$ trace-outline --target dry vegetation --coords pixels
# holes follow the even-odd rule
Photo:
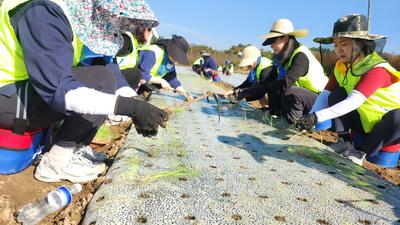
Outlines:
[[[218,65],[223,66],[225,60],[232,60],[235,66],[239,63],[240,59],[238,53],[242,51],[247,45],[240,44],[236,46],[232,46],[229,50],[218,51],[211,48],[207,46],[201,45],[192,45],[189,51],[188,55],[189,61],[194,62],[200,55],[200,53],[203,49],[212,54],[212,55],[217,61]],[[322,51],[322,61],[325,71],[328,76],[333,74],[333,69],[337,59],[333,50],[324,48]],[[389,53],[383,53],[382,56],[395,68],[400,71],[400,55]],[[313,52],[317,59],[321,62],[321,56],[319,48],[311,48],[310,50]],[[272,58],[272,53],[269,51],[262,51],[262,55],[268,58]],[[235,72],[238,73],[247,74],[249,71],[235,67]]]

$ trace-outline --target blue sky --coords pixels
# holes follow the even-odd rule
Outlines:
[[[253,44],[261,48],[262,40],[256,37],[268,32],[274,20],[280,18],[289,18],[294,24],[295,29],[305,28],[309,30],[309,36],[297,40],[309,47],[318,47],[312,40],[314,37],[331,36],[334,22],[340,17],[355,13],[368,15],[368,0],[269,0],[248,0],[244,1],[226,0],[146,0],[160,21],[160,25],[157,29],[161,36],[168,37],[172,34],[179,34],[183,36],[191,43],[207,45],[219,50],[226,49],[239,43],[246,44]],[[371,15],[371,33],[385,35],[389,37],[384,51],[400,54],[400,0],[372,0]],[[263,48],[269,51],[269,46]]]

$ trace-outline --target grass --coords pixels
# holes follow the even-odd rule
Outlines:
[[[181,113],[185,111],[185,109],[182,105],[181,107],[174,108],[172,111],[174,114]]]
[[[324,150],[316,149],[305,147],[297,148],[289,147],[288,152],[296,154],[308,159],[312,161],[326,166],[330,168],[330,169],[334,169],[336,173],[340,176],[344,176],[349,180],[351,184],[355,186],[363,189],[376,196],[380,195],[381,191],[376,188],[373,184],[369,183],[364,179],[362,177],[360,174],[365,174],[366,170],[360,166],[357,165],[349,161],[345,165],[339,164],[344,161],[337,158],[338,157],[332,153],[328,152]],[[364,178],[368,178],[368,175],[364,175]]]
[[[112,132],[108,126],[102,125],[97,132],[93,140],[94,143],[98,143],[103,144],[109,143],[113,138],[114,136]]]
[[[145,176],[137,178],[140,183],[146,183],[162,179],[167,179],[185,177],[194,177],[199,175],[200,173],[194,169],[181,166],[165,171],[159,172],[158,172]]]

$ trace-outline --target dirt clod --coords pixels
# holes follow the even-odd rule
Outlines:
[[[232,219],[234,219],[236,221],[242,220],[242,216],[238,214],[234,214],[233,216],[232,214]]]
[[[331,224],[327,221],[322,219],[318,219],[317,222],[318,224],[325,225],[329,225]]]
[[[139,217],[136,219],[136,223],[137,222],[141,224],[143,224],[147,223],[147,218],[143,217]]]
[[[197,218],[195,216],[187,215],[189,216],[185,216],[184,219],[189,220],[194,220]]]
[[[276,216],[274,217],[276,221],[282,222],[286,222],[286,218],[283,216]]]

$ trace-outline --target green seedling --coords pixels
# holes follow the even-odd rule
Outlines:
[[[137,174],[138,169],[140,164],[140,160],[138,156],[132,156],[127,159],[128,163],[128,165],[129,171],[125,173],[125,177],[126,179],[130,179],[134,178]]]
[[[112,140],[114,136],[109,127],[104,125],[102,125],[97,132],[96,135],[93,140],[93,143],[102,144],[106,144],[112,141]]]
[[[309,159],[310,159],[314,162],[322,164],[327,166],[331,166],[336,167],[336,164],[338,164],[335,158],[331,156],[324,154],[325,153],[319,150],[309,148],[305,148],[295,149],[291,147],[289,147],[288,150],[289,152],[297,154]]]
[[[181,107],[174,108],[172,111],[174,114],[181,113],[185,111],[185,109],[182,105]]]
[[[376,196],[380,196],[380,191],[372,184],[368,182],[361,178],[359,174],[365,174],[365,169],[355,164],[350,162],[344,165],[340,164],[341,160],[338,159],[337,156],[324,150],[308,148],[306,147],[301,148],[297,148],[289,147],[288,151],[302,156],[312,161],[317,163],[322,164],[330,168],[335,168],[335,172],[339,175],[346,177],[350,183],[362,189],[366,190],[370,193]]]
[[[142,183],[146,183],[158,180],[165,179],[177,178],[184,177],[194,177],[199,175],[200,173],[194,169],[190,168],[181,167],[177,167],[170,170],[159,172],[138,178],[138,182]]]
[[[269,114],[264,114],[263,119],[264,122],[267,123],[272,127],[273,127],[273,119],[274,117]]]

